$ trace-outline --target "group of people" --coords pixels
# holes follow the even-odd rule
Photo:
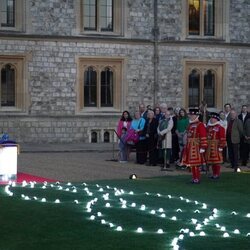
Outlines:
[[[218,179],[220,175],[220,164],[229,160],[235,172],[239,171],[238,164],[239,158],[242,162],[241,165],[246,166],[248,161],[250,144],[250,114],[247,105],[243,105],[239,116],[229,103],[224,105],[224,110],[218,113],[214,112],[209,112],[205,102],[202,102],[199,108],[190,108],[187,113],[184,108],[177,108],[169,107],[164,103],[153,108],[149,105],[140,104],[138,109],[135,113],[133,119],[128,110],[124,111],[118,123],[117,130],[117,135],[119,139],[119,152],[120,162],[124,163],[128,161],[130,152],[132,148],[136,148],[136,163],[154,166],[160,164],[162,170],[168,170],[171,163],[175,163],[177,166],[190,167],[193,176],[192,183],[200,183],[200,165],[212,166],[212,174],[211,178]]]

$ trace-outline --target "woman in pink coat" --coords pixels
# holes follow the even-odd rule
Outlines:
[[[128,130],[130,128],[132,120],[132,118],[129,113],[129,112],[125,110],[126,111],[123,111],[122,115],[118,123],[117,128],[117,134],[120,139],[122,132],[122,128],[126,128]]]

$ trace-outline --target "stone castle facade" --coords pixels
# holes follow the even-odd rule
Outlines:
[[[1,25],[0,30],[1,102],[0,113],[0,129],[19,142],[53,143],[72,142],[115,141],[114,129],[123,110],[129,110],[133,113],[140,103],[153,105],[164,102],[173,107],[192,107],[202,100],[208,98],[211,110],[222,110],[225,103],[231,103],[238,111],[242,105],[250,103],[250,52],[249,48],[250,36],[250,6],[247,0],[198,1],[200,5],[199,11],[209,3],[211,7],[206,13],[200,12],[200,20],[198,31],[190,23],[191,14],[190,0],[122,0],[105,1],[105,6],[106,14],[102,16],[101,1],[67,0],[47,0],[41,1],[22,0],[12,1],[15,5],[15,23],[11,25]],[[7,81],[14,83],[11,89],[13,98],[3,89]],[[0,16],[2,23],[9,22],[4,15]],[[206,19],[210,14],[212,24],[208,26]],[[90,15],[91,7],[95,9],[94,18]],[[105,20],[112,20],[106,27]],[[89,2],[95,2],[96,6],[92,6]],[[5,4],[10,1],[0,1]]]

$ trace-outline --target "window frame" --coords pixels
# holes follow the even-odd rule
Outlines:
[[[122,107],[123,103],[122,93],[124,93],[123,82],[124,58],[91,58],[79,57],[76,58],[77,66],[77,83],[76,87],[77,97],[76,113],[79,114],[95,114],[95,113],[99,114],[104,112],[109,113],[121,112]],[[84,72],[90,67],[96,70],[97,74],[97,107],[89,107],[84,105]],[[101,106],[101,72],[106,70],[104,69],[109,68],[113,71],[113,106],[111,107]]]
[[[14,9],[15,11],[15,23],[14,27],[5,26],[1,26],[1,22],[0,25],[0,31],[5,31],[18,32],[16,31],[20,32],[24,31],[25,21],[24,23],[25,17],[25,0],[16,0],[15,3]],[[1,19],[1,8],[0,10],[0,21]],[[1,4],[1,0],[0,1],[0,6]]]
[[[123,35],[123,30],[124,10],[124,0],[113,0],[113,31],[103,31],[101,30],[100,19],[101,19],[100,14],[100,0],[96,0],[97,2],[97,15],[96,20],[97,18],[96,25],[97,26],[96,30],[84,30],[84,0],[78,0],[76,5],[77,21],[77,30],[78,30],[80,34],[89,35],[99,35],[110,36],[110,35],[114,36],[119,36]]]
[[[203,4],[204,0],[199,0],[203,2],[202,3],[200,7],[200,30],[199,28],[200,34],[198,35],[190,35],[189,32],[189,0],[182,0],[183,18],[184,23],[183,24],[182,33],[182,37],[183,39],[194,40],[224,40],[228,39],[228,27],[229,7],[230,1],[225,0],[215,1],[214,12],[215,10],[214,17],[214,35],[212,36],[208,35],[204,35],[204,19]]]
[[[26,79],[25,81],[26,75],[26,66],[25,68],[26,62],[26,57],[24,56],[9,56],[3,55],[5,56],[0,56],[0,74],[2,69],[2,68],[9,64],[10,65],[12,65],[15,69],[15,106],[1,106],[1,75],[0,78],[0,113],[10,112],[13,113],[22,113],[26,112],[27,104],[27,99],[26,92],[27,94],[26,85]]]
[[[187,108],[189,108],[190,107],[189,102],[189,74],[194,70],[198,71],[200,74],[200,90],[199,97],[200,103],[204,98],[204,74],[210,70],[215,73],[215,79],[214,100],[215,104],[214,107],[208,107],[210,111],[211,110],[221,110],[223,107],[224,100],[223,100],[225,89],[225,71],[226,63],[222,61],[203,61],[189,60],[185,60],[184,63],[183,87],[184,91],[183,102],[183,106]]]

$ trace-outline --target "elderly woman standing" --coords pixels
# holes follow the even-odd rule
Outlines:
[[[147,153],[147,149],[145,131],[144,129],[145,125],[145,120],[141,115],[139,111],[136,111],[135,114],[135,118],[132,120],[131,127],[133,129],[139,134],[139,141],[136,145],[136,163],[140,164],[144,164],[146,161]]]
[[[170,160],[172,144],[172,136],[171,131],[173,127],[173,121],[170,117],[170,113],[167,109],[167,111],[165,111],[165,115],[163,119],[161,120],[157,129],[158,135],[159,135],[158,139],[158,143],[159,143],[158,147],[160,147],[163,152],[163,154],[164,162],[162,166],[162,170],[168,170],[166,169],[170,167]]]

